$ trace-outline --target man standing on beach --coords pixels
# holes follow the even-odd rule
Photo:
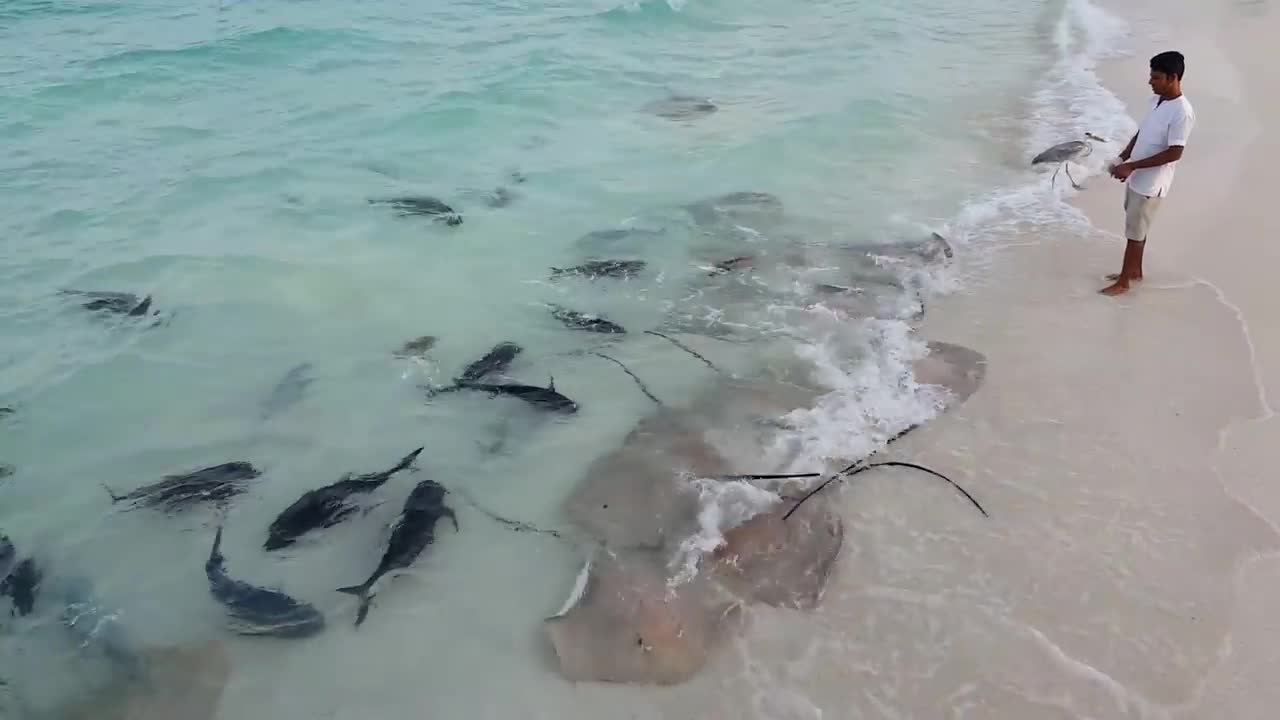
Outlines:
[[[1177,161],[1181,158],[1195,121],[1194,109],[1182,93],[1181,84],[1185,69],[1185,61],[1182,53],[1170,51],[1158,54],[1150,60],[1150,86],[1155,94],[1149,112],[1141,123],[1137,132],[1120,156],[1121,163],[1111,167],[1111,176],[1127,182],[1125,200],[1125,230],[1127,242],[1121,273],[1107,277],[1115,282],[1101,290],[1102,294],[1113,296],[1128,292],[1131,283],[1143,279],[1142,260],[1149,227],[1156,212],[1171,186]]]

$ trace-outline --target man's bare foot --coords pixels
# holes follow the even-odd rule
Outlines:
[[[1119,280],[1121,276],[1118,272],[1104,276],[1106,280],[1114,282]],[[1140,275],[1129,279],[1132,282],[1141,282],[1144,278]]]
[[[1127,281],[1118,281],[1098,291],[1105,296],[1115,296],[1123,294],[1129,291],[1130,287]]]

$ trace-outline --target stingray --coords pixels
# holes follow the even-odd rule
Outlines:
[[[544,621],[544,629],[553,648],[560,672],[569,680],[670,685],[690,679],[705,663],[738,605],[721,594],[705,577],[673,587],[660,556],[653,552],[600,550],[587,562],[564,609]]]

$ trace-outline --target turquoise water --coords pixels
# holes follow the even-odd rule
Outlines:
[[[786,461],[805,468],[872,448],[889,424],[922,413],[909,397],[867,391],[885,345],[902,344],[921,296],[877,285],[872,319],[814,311],[813,283],[847,281],[842,245],[914,241],[950,226],[974,198],[1024,180],[1023,149],[1039,133],[1074,130],[1055,70],[1083,50],[1061,38],[1062,25],[1082,3],[915,0],[897,5],[865,1],[459,2],[241,0],[217,2],[7,0],[0,8],[0,387],[0,404],[16,408],[0,432],[0,460],[16,468],[0,487],[0,527],[57,575],[86,575],[140,643],[169,644],[218,636],[220,618],[201,573],[216,516],[115,512],[100,485],[128,491],[170,473],[247,459],[266,474],[226,517],[231,568],[313,602],[330,617],[326,635],[293,645],[227,638],[235,662],[220,717],[380,717],[428,707],[439,717],[651,717],[679,699],[628,691],[620,700],[559,681],[536,629],[571,586],[580,555],[506,533],[460,507],[464,532],[383,593],[368,625],[352,631],[353,602],[331,590],[366,573],[411,481],[393,480],[375,510],[278,559],[259,551],[264,525],[300,493],[351,472],[380,470],[416,446],[426,446],[419,466],[446,486],[463,484],[504,513],[551,526],[589,461],[610,450],[653,405],[617,367],[581,351],[606,347],[670,403],[716,381],[704,365],[643,329],[668,330],[728,370],[749,377],[777,364],[817,365],[838,410],[810,418],[805,447]],[[420,385],[441,382],[503,339],[526,348],[512,372],[522,382],[555,384],[583,407],[576,417],[549,419],[515,404],[462,394],[426,403]],[[38,652],[47,623],[14,623],[6,641],[58,669],[24,676],[28,704],[46,704],[85,685],[65,655]],[[786,209],[703,226],[680,206],[738,190],[772,193]],[[151,294],[159,322],[96,317],[57,291],[70,288]],[[546,269],[619,254],[646,259],[650,268],[636,280],[548,283]],[[368,199],[408,193],[438,196],[465,217],[458,227],[398,216]],[[564,328],[547,314],[548,301],[609,316],[630,332],[610,341]],[[296,403],[263,420],[260,405],[289,369],[305,361],[316,377]],[[658,117],[644,106],[673,92],[710,98],[718,111],[684,122]],[[586,232],[635,226],[659,232],[619,247],[581,242]],[[708,280],[706,265],[748,253],[764,259],[753,274]],[[395,358],[394,349],[421,334],[439,338],[424,360]],[[512,202],[492,208],[485,198],[502,186]],[[918,277],[927,302],[943,277]],[[0,657],[0,677],[19,672],[9,652]],[[583,709],[616,702],[631,715]]]

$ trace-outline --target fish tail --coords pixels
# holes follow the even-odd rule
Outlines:
[[[102,485],[104,489],[110,497],[113,503],[117,503],[125,500],[125,496],[118,495],[108,486],[104,482]]]
[[[367,582],[361,585],[338,588],[337,591],[343,593],[353,595],[359,598],[359,606],[355,626],[359,627],[367,617],[372,597],[369,591],[371,587],[371,583]]]
[[[127,315],[131,317],[137,317],[145,315],[149,309],[152,303],[152,298],[149,294],[143,301],[130,312]]]

